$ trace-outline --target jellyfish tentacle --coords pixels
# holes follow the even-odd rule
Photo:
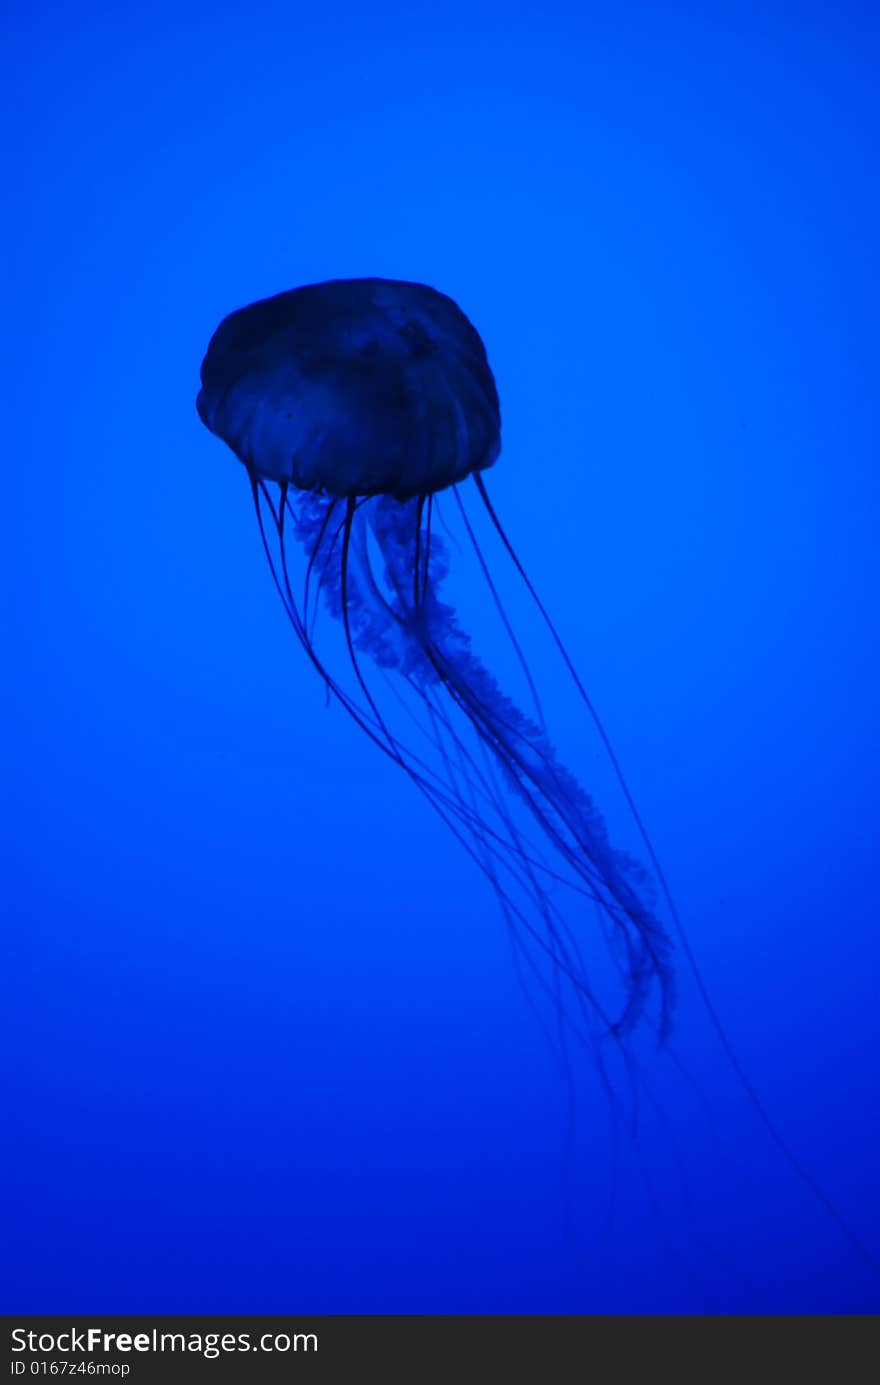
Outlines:
[[[424,559],[421,586],[421,602],[426,599],[428,587],[430,564],[431,530],[433,514],[434,498],[430,493],[427,498],[427,513],[425,529]]]
[[[880,1273],[880,1262],[857,1234],[835,1204],[806,1167],[781,1132],[745,1069],[713,1001],[681,918],[665,873],[603,723],[547,610],[516,552],[494,508],[481,474],[477,470],[474,480],[490,520],[547,627],[600,738],[653,868],[671,917],[676,935],[712,1027],[730,1065],[753,1110],[786,1163],[804,1186],[824,1209],[853,1248],[875,1273]]]
[[[600,905],[620,924],[620,916],[601,894],[606,889],[637,931],[638,947],[626,930],[622,930],[630,958],[630,996],[619,1023],[623,1031],[634,1027],[643,1011],[652,977],[660,981],[665,1029],[669,1027],[672,998],[671,973],[665,956],[668,945],[660,925],[622,875],[622,869],[640,876],[640,869],[610,848],[604,822],[573,776],[559,763],[549,742],[504,696],[468,649],[456,649],[454,642],[433,643],[433,657],[445,686],[508,772],[513,787],[524,798],[536,820],[575,871],[588,874],[600,887]]]
[[[305,620],[308,621],[310,586],[316,560],[322,545],[331,519],[336,507],[337,501],[332,497],[330,502],[326,507],[315,542],[309,556],[304,582],[303,609]],[[285,501],[289,504],[286,494]]]
[[[351,550],[352,525],[356,506],[351,498],[348,502],[343,540],[341,564],[341,582],[342,612],[347,648],[355,675],[368,704],[387,738],[399,748],[399,744],[389,731],[371,691],[368,686],[356,651],[351,628],[351,598],[349,590],[349,557]],[[566,964],[572,975],[576,974],[574,963],[561,943],[558,933],[551,927],[551,955],[556,963],[561,958]],[[478,842],[485,852],[486,844],[482,836],[479,815],[475,813],[474,820]],[[421,498],[417,503],[417,515],[420,521],[422,505]],[[418,561],[413,568],[418,573]],[[497,886],[497,877],[493,877],[493,883]]]
[[[516,636],[497,589],[469,518],[458,487],[454,485],[451,489],[471,544],[501,620],[513,647],[527,682],[537,716],[538,725],[542,731],[547,730],[541,702],[532,672],[521,645]]]
[[[637,806],[607,732],[548,611],[538,594],[503,527],[489,496],[485,483],[477,471],[474,480],[490,519],[502,543],[533,600],[553,639],[601,740],[662,889],[663,893],[677,926],[681,928],[677,909],[651,839]]]
[[[421,573],[422,563],[421,558],[422,518],[426,496],[420,495],[417,499],[415,530],[415,553],[412,571],[413,597],[413,606],[418,607],[421,603]]]
[[[442,707],[432,699],[430,703],[434,716],[449,739],[460,759],[473,803],[472,820],[508,858],[508,868],[512,870],[509,859],[513,859],[584,899],[596,902],[596,890],[553,868],[539,856],[537,847],[516,828],[516,840],[512,840],[512,829],[504,836],[487,821],[487,808],[507,823],[508,815],[501,792],[489,783],[488,777],[482,772]],[[386,676],[389,692],[399,704],[404,715],[413,722],[422,735],[427,736],[434,749],[444,758],[445,751],[439,732],[432,737],[419,722],[412,709]],[[407,684],[419,701],[428,702],[430,690],[417,688],[412,679],[407,679]],[[488,750],[480,744],[488,768],[498,766],[490,766]],[[478,806],[477,797],[482,804],[482,809]]]
[[[509,771],[512,783],[543,830],[573,868],[583,874],[586,865],[578,856],[578,846],[586,854],[587,863],[636,930],[637,940],[625,933],[626,946],[631,947],[630,988],[626,1005],[618,1023],[623,1031],[632,1030],[644,1010],[651,980],[656,978],[660,982],[664,1032],[668,1032],[672,999],[670,970],[665,956],[668,944],[660,924],[637,899],[636,895],[617,873],[607,851],[604,860],[577,819],[577,802],[566,799],[553,781],[523,750],[512,750],[510,738],[499,731],[484,701],[477,705],[469,698],[472,670],[464,681],[455,666],[437,652],[437,663],[445,686],[471,722],[475,730]],[[575,841],[574,847],[564,838],[566,830]],[[607,901],[601,896],[602,907],[607,909]],[[620,919],[618,915],[609,909],[609,916]]]
[[[604,821],[572,775],[558,761],[545,735],[516,709],[472,653],[449,608],[437,599],[437,587],[445,569],[442,561],[436,566],[424,601],[414,605],[411,588],[418,502],[400,502],[378,496],[369,508],[368,518],[385,565],[385,580],[391,593],[389,602],[403,650],[397,657],[405,665],[408,660],[421,683],[439,682],[506,773],[507,782],[523,799],[540,829],[618,927],[635,929],[636,937],[629,940],[629,991],[624,1011],[616,1023],[622,1032],[633,1028],[645,1006],[653,978],[660,983],[664,1027],[668,1027],[671,1002],[671,973],[664,953],[669,945],[658,922],[639,898],[627,875],[641,879],[640,868],[609,846]],[[374,632],[369,620],[361,620],[362,645],[381,657],[389,654],[378,642],[372,647]],[[382,640],[393,623],[385,619],[380,622]]]
[[[537,863],[550,875],[576,890],[584,893],[595,902],[601,903],[617,922],[622,922],[614,904],[600,899],[598,893],[602,883],[589,862],[576,859],[574,863],[581,878],[586,872],[590,877],[582,886],[552,870],[543,863]],[[405,634],[408,627],[408,620],[401,612],[390,605],[380,590],[375,575],[366,557],[362,552],[363,575],[371,597],[389,625],[394,624]],[[431,654],[432,667],[431,671],[435,680],[443,684],[443,670],[437,668],[439,656],[436,650]],[[500,742],[495,745],[494,763],[506,760],[506,747]],[[509,779],[515,783],[516,771],[515,766],[507,765]],[[455,703],[458,699],[458,692],[446,685],[446,689]],[[552,836],[554,830],[546,821],[543,825],[545,833]],[[562,850],[567,850],[567,844],[557,840],[557,846]],[[407,675],[410,685],[415,689],[412,676]],[[425,697],[425,689],[421,688],[418,695]],[[536,805],[532,805],[536,814],[540,811]],[[449,728],[452,735],[451,723],[447,722]],[[467,717],[467,707],[464,712]]]
[[[279,537],[283,537],[283,525],[263,480],[251,477],[259,527],[263,544],[275,584],[293,626],[317,670],[331,691],[370,738],[405,770],[427,796],[435,809],[473,857],[474,850],[448,816],[448,808],[434,786],[427,782],[413,767],[413,756],[401,749],[395,737],[391,736],[377,711],[380,726],[384,728],[385,739],[370,725],[321,662],[305,630],[294,601],[287,571],[286,556],[282,547],[283,580],[279,579],[269,546],[259,501],[261,493],[271,512]],[[566,969],[565,962],[548,949],[524,915],[513,903],[496,881],[496,885],[508,908],[548,953],[553,964]],[[342,575],[347,575],[348,540],[350,536],[350,522],[355,507],[351,505],[347,518],[343,548],[344,560],[341,566]],[[573,969],[569,971],[569,979],[575,987],[584,992],[592,1005],[596,1006],[595,997],[586,992],[582,981]],[[348,635],[357,673],[359,668],[349,627]],[[375,705],[364,680],[361,687],[371,704]],[[601,1016],[607,1027],[612,1027],[607,1017]]]
[[[562,972],[579,996],[596,1015],[605,1032],[614,1036],[618,1027],[605,1011],[558,936],[549,940],[543,937],[522,909],[515,902],[495,874],[494,882],[474,844],[474,834],[479,831],[480,815],[469,815],[460,800],[446,793],[421,772],[419,760],[390,733],[367,685],[357,656],[351,622],[352,594],[349,589],[348,562],[352,550],[351,527],[357,506],[351,505],[345,524],[348,538],[343,538],[346,577],[345,610],[348,614],[348,634],[355,667],[364,696],[377,710],[372,714],[377,720],[370,720],[330,674],[318,655],[297,611],[287,571],[286,554],[282,551],[282,578],[278,575],[268,542],[259,502],[261,492],[270,509],[276,528],[280,528],[277,513],[263,482],[257,481],[253,487],[261,536],[275,584],[293,626],[308,655],[331,692],[375,744],[406,772],[481,870],[488,875],[498,897],[521,928],[544,954],[552,966]],[[499,860],[498,847],[487,842],[487,849]],[[582,1042],[588,1041],[576,1025],[574,1030]],[[337,575],[342,586],[342,561]]]
[[[630,968],[631,988],[630,1003],[623,1017],[613,1028],[625,1030],[633,1024],[642,1005],[648,977],[647,973],[649,969],[641,964],[637,965],[631,962]],[[590,893],[598,900],[610,917],[616,917],[613,907],[609,901],[600,897],[597,887],[601,882],[594,878],[589,881]],[[348,571],[348,555],[350,546],[354,507],[351,506],[346,527],[349,542],[344,544],[346,560],[346,580]],[[391,746],[392,757],[399,763],[403,762],[399,744],[394,742]],[[460,821],[464,821],[464,826],[473,829],[473,819],[469,825],[461,811],[461,800],[454,806]],[[377,727],[386,744],[394,741],[389,735],[388,728],[384,724]],[[362,688],[366,687],[359,661],[355,657],[356,669]],[[343,609],[347,617],[350,611],[350,598],[347,590]],[[354,652],[354,641],[349,620],[348,639]],[[564,969],[572,971],[572,963],[567,957],[564,961]],[[542,824],[547,831],[548,824],[543,820]],[[558,960],[558,938],[555,944]],[[499,745],[493,746],[498,755]],[[450,805],[447,799],[445,806],[448,810]],[[432,796],[436,796],[436,790],[432,789]],[[433,658],[436,664],[436,653]],[[437,678],[437,672],[432,670]],[[377,723],[382,721],[380,716]]]

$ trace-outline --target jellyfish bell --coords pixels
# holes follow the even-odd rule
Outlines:
[[[205,358],[197,407],[202,420],[258,476],[308,491],[318,489],[339,498],[386,494],[399,501],[439,491],[493,464],[500,451],[500,417],[496,387],[480,336],[451,298],[423,285],[375,279],[333,281],[302,287],[234,312],[217,328]]]

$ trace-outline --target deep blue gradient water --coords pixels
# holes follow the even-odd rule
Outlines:
[[[236,306],[304,282],[366,274],[425,281],[456,297],[483,334],[501,393],[504,452],[487,480],[503,522],[556,621],[608,728],[671,884],[703,977],[743,1066],[802,1163],[875,1257],[880,1257],[878,1072],[878,513],[877,20],[870,7],[453,5],[187,5],[135,17],[113,8],[14,6],[6,123],[13,133],[5,351],[4,970],[4,1311],[340,1312],[849,1311],[877,1309],[880,1281],[766,1137],[714,1035],[679,947],[680,994],[670,1052],[637,1041],[633,1079],[612,1052],[572,1054],[575,1123],[563,1075],[518,981],[492,891],[428,807],[326,697],[286,624],[261,552],[244,471],[195,416],[199,361],[217,321]],[[637,845],[600,749],[498,548],[492,558],[554,716],[560,745],[627,845]],[[483,658],[505,674],[509,649],[477,602],[470,623]],[[589,914],[576,921],[586,954],[601,968],[604,945]],[[612,1101],[596,1076],[599,1056],[610,1064]]]

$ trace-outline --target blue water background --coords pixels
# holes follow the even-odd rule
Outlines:
[[[589,1054],[576,1055],[577,1125],[566,1175],[566,1085],[520,988],[491,891],[424,802],[324,697],[271,589],[241,468],[195,416],[198,364],[215,323],[234,307],[302,282],[364,274],[423,280],[455,296],[483,333],[501,391],[505,450],[489,481],[499,511],[601,710],[671,882],[708,987],[743,1063],[788,1141],[858,1235],[878,1256],[878,788],[877,19],[870,6],[628,5],[191,5],[14,7],[3,98],[13,145],[6,181],[9,307],[5,337],[4,983],[3,1306],[6,1311],[485,1312],[860,1310],[878,1307],[880,1282],[765,1137],[713,1036],[682,957],[675,1051],[689,1079],[647,1041],[638,1048],[642,1099],[615,1067],[619,1107],[608,1106]],[[533,645],[536,678],[558,703],[565,753],[600,799],[610,784],[597,747],[508,570],[504,592]],[[509,658],[494,624],[473,634],[488,664]],[[588,916],[581,923],[586,951],[602,948]]]

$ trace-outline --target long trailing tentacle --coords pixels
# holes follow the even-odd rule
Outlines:
[[[416,608],[411,597],[414,507],[377,498],[369,513],[371,528],[385,562],[384,578],[390,592],[380,627],[385,635],[390,610],[407,645],[421,654],[420,680],[442,684],[463,717],[505,772],[505,781],[526,805],[532,818],[557,855],[590,892],[617,929],[629,959],[629,992],[625,1009],[616,1023],[622,1031],[632,1029],[645,1007],[652,978],[660,982],[663,1031],[669,1028],[673,984],[662,929],[635,887],[644,878],[638,865],[610,847],[605,825],[588,796],[558,760],[544,733],[513,706],[472,652],[451,611],[436,596],[437,577],[425,600]],[[374,631],[367,625],[363,632],[366,647],[373,648]]]
[[[723,1051],[752,1108],[785,1161],[801,1182],[824,1209],[856,1252],[875,1272],[880,1273],[880,1263],[861,1239],[822,1187],[805,1166],[781,1132],[744,1067],[713,1002],[657,853],[606,730],[555,625],[516,552],[497,514],[480,473],[474,472],[474,481],[490,520],[546,625],[580,697],[599,736],[652,866],[668,909],[679,944],[687,962],[706,1012]]]
[[[632,1064],[622,1040],[642,1015],[652,978],[661,983],[660,1039],[668,1035],[671,980],[663,931],[617,865],[626,863],[611,848],[588,798],[572,816],[571,803],[578,800],[576,785],[556,759],[541,728],[530,724],[503,698],[469,652],[437,635],[444,630],[434,577],[439,542],[431,540],[432,507],[424,498],[418,506],[418,559],[404,584],[394,562],[395,535],[381,530],[382,497],[346,501],[345,517],[333,530],[334,499],[327,498],[312,538],[303,612],[296,605],[287,568],[284,515],[293,509],[286,485],[280,488],[280,504],[275,507],[264,481],[251,474],[251,485],[261,536],[274,581],[295,632],[328,689],[375,744],[401,766],[489,880],[508,923],[544,957],[557,981],[564,976],[583,1010],[580,1022],[556,1005],[561,1021],[583,1045],[592,1042],[580,1025],[594,1015],[605,1033],[620,1042],[628,1069]],[[352,616],[380,606],[382,622],[396,624],[403,643],[420,649],[423,664],[409,668],[410,685],[424,698],[426,681],[442,685],[499,770],[508,788],[513,788],[554,852],[607,919],[627,957],[629,1000],[622,1016],[613,1021],[591,987],[567,926],[549,900],[534,871],[558,875],[527,846],[482,775],[473,776],[471,759],[458,761],[477,793],[488,796],[494,826],[487,822],[484,810],[451,774],[448,755],[437,772],[391,731],[365,679],[357,646],[373,652],[377,629],[353,627]],[[719,1041],[749,1101],[781,1155],[864,1261],[877,1271],[878,1262],[782,1136],[745,1071],[709,996],[662,867],[606,732],[558,632],[499,521],[481,476],[474,477],[490,520],[545,623],[606,750],[669,911],[677,937]],[[330,673],[314,648],[314,632],[307,624],[310,582],[326,593],[337,589],[352,669],[365,704],[361,707]],[[367,555],[366,527],[361,525],[354,543],[356,515],[366,505],[385,560],[390,599],[381,594]],[[434,734],[461,757],[462,739],[441,716],[434,721]],[[278,561],[273,557],[263,513],[265,503],[280,547]],[[355,600],[350,586],[349,562],[355,550],[360,558]],[[488,567],[465,514],[478,562],[487,576]],[[526,899],[526,908],[517,903],[511,888]]]
[[[502,622],[513,647],[527,682],[535,709],[539,726],[542,730],[546,729],[543,711],[536,684],[528,662],[513,629],[482,551],[474,532],[457,487],[452,487],[458,509],[479,564],[482,573]]]
[[[373,742],[405,771],[479,867],[485,871],[485,865],[474,845],[474,833],[479,831],[480,817],[468,814],[459,798],[440,782],[428,767],[389,731],[363,678],[354,650],[354,641],[349,623],[348,637],[356,673],[370,710],[364,713],[329,672],[318,655],[296,604],[287,568],[282,507],[275,507],[264,481],[252,475],[251,485],[260,534],[274,583],[296,634],[329,691]],[[596,1015],[607,1032],[614,1033],[615,1026],[579,973],[572,959],[553,947],[495,876],[491,882],[509,915],[545,956],[552,967],[559,970]],[[349,504],[343,527],[343,549],[347,588],[347,564],[350,551],[351,527],[357,505]],[[280,545],[280,558],[277,564],[270,547],[261,501],[268,508]],[[575,1025],[572,1031],[584,1044],[589,1042]],[[489,845],[497,861],[504,859],[495,846]]]
[[[538,844],[529,844],[505,801],[510,769],[482,736],[475,743],[484,763],[481,769],[453,717],[454,698],[447,705],[435,690],[446,685],[436,679],[434,688],[419,685],[415,671],[406,675],[405,684],[427,710],[428,726],[419,728],[439,756],[440,772],[391,731],[368,684],[356,648],[360,636],[351,619],[359,612],[360,586],[367,579],[373,603],[381,603],[383,621],[406,625],[404,617],[381,594],[367,556],[367,526],[356,519],[367,500],[345,503],[345,518],[333,530],[331,521],[339,502],[327,497],[310,520],[309,569],[321,593],[338,582],[347,647],[363,705],[331,674],[315,647],[313,621],[306,623],[307,599],[299,610],[288,569],[285,518],[299,519],[287,488],[281,485],[278,506],[264,481],[252,475],[251,486],[261,539],[276,588],[298,639],[332,696],[370,739],[406,773],[486,877],[497,898],[513,950],[515,966],[548,1001],[557,1020],[557,1048],[569,1097],[569,1128],[566,1147],[569,1151],[575,1111],[573,1074],[567,1058],[567,1036],[589,1054],[618,1129],[620,1094],[606,1066],[597,1032],[613,1042],[622,1055],[634,1098],[636,1089],[626,1033],[608,1013],[592,989],[578,942],[570,923],[542,882],[562,886],[594,904],[601,920],[613,916],[614,902],[602,899],[597,884],[588,877],[570,879],[543,859]],[[420,602],[431,601],[429,569],[430,544],[427,531],[422,546]],[[570,985],[576,1010],[564,1003],[561,983]],[[349,568],[353,552],[358,555],[356,575]],[[425,504],[426,520],[430,524],[431,507]],[[273,553],[270,531],[278,542]],[[413,705],[406,712],[413,720]]]

